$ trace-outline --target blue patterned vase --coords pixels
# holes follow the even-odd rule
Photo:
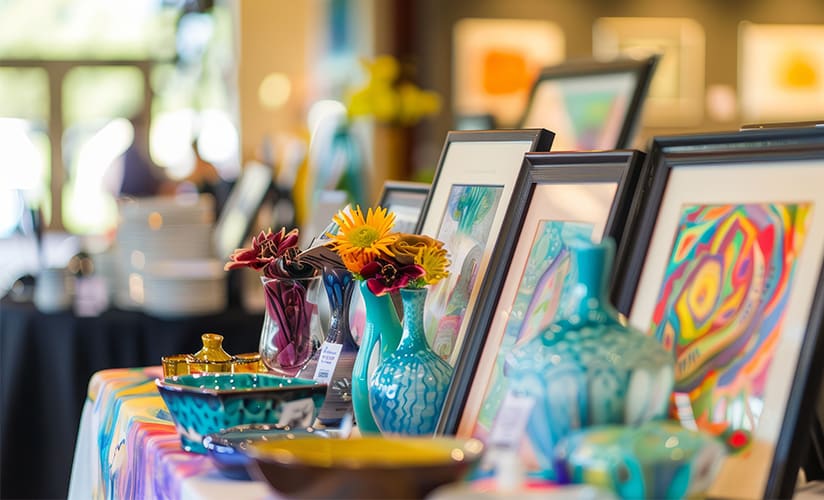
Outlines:
[[[326,399],[318,417],[325,426],[335,426],[339,424],[346,413],[352,410],[352,397],[351,380],[358,347],[352,336],[349,325],[349,307],[354,287],[354,282],[351,272],[344,268],[324,268],[323,280],[330,306],[330,320],[329,327],[325,340],[306,366],[299,373],[299,377],[315,379],[315,381],[328,384]]]
[[[578,429],[601,424],[617,424],[638,425],[653,418],[665,415],[674,381],[673,357],[655,339],[621,323],[617,312],[608,301],[607,288],[614,250],[613,242],[609,240],[602,244],[580,243],[571,244],[573,285],[570,289],[565,314],[532,340],[513,350],[507,362],[506,375],[511,379],[510,395],[532,400],[533,405],[527,424],[526,439],[537,459],[541,476],[555,478],[553,466],[553,449],[561,439]]]
[[[427,289],[401,289],[403,308],[403,330],[400,343],[396,351],[377,367],[370,380],[369,391],[369,401],[375,421],[381,432],[410,435],[425,435],[434,433],[452,376],[452,367],[433,352],[426,340],[423,324],[423,313]]]
[[[402,333],[401,323],[390,294],[377,296],[370,291],[365,281],[361,281],[359,285],[366,309],[365,322],[360,348],[356,357],[352,377],[352,401],[356,422],[361,434],[375,434],[380,432],[378,427],[373,417],[369,402],[369,367],[376,345],[380,344],[380,362],[384,361],[397,349]]]

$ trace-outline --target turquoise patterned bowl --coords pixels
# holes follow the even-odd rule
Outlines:
[[[556,447],[555,452],[559,482],[586,483],[613,491],[622,498],[653,498],[667,499],[700,497],[711,485],[726,455],[725,447],[713,436],[683,428],[678,422],[658,420],[648,422],[638,427],[619,426],[615,425],[597,426],[571,434]]]
[[[325,399],[327,385],[304,379],[286,378],[260,373],[218,373],[179,376],[156,380],[156,384],[181,437],[182,447],[188,452],[207,453],[202,443],[204,436],[235,426],[245,424],[279,424],[294,427],[307,427],[313,423]]]

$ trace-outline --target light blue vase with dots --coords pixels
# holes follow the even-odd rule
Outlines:
[[[429,435],[434,433],[452,377],[453,370],[451,366],[432,351],[426,339],[423,323],[423,315],[427,289],[404,289],[400,291],[403,307],[403,329],[400,343],[396,351],[378,366],[370,379],[369,401],[374,419],[382,434]]]

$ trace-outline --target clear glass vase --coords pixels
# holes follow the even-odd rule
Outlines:
[[[277,278],[261,277],[265,300],[265,315],[260,338],[259,350],[262,361],[269,371],[282,376],[293,377],[306,365],[318,349],[323,339],[323,334],[319,317],[318,301],[321,296],[321,276],[303,278]]]

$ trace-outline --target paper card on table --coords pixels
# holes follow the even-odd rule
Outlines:
[[[318,382],[323,383],[328,383],[330,382],[339,358],[343,346],[340,344],[324,342],[318,359],[318,363],[314,375],[313,379]]]
[[[513,449],[517,448],[525,431],[531,412],[535,404],[535,400],[532,396],[518,395],[509,390],[493,423],[488,442],[492,447]]]

